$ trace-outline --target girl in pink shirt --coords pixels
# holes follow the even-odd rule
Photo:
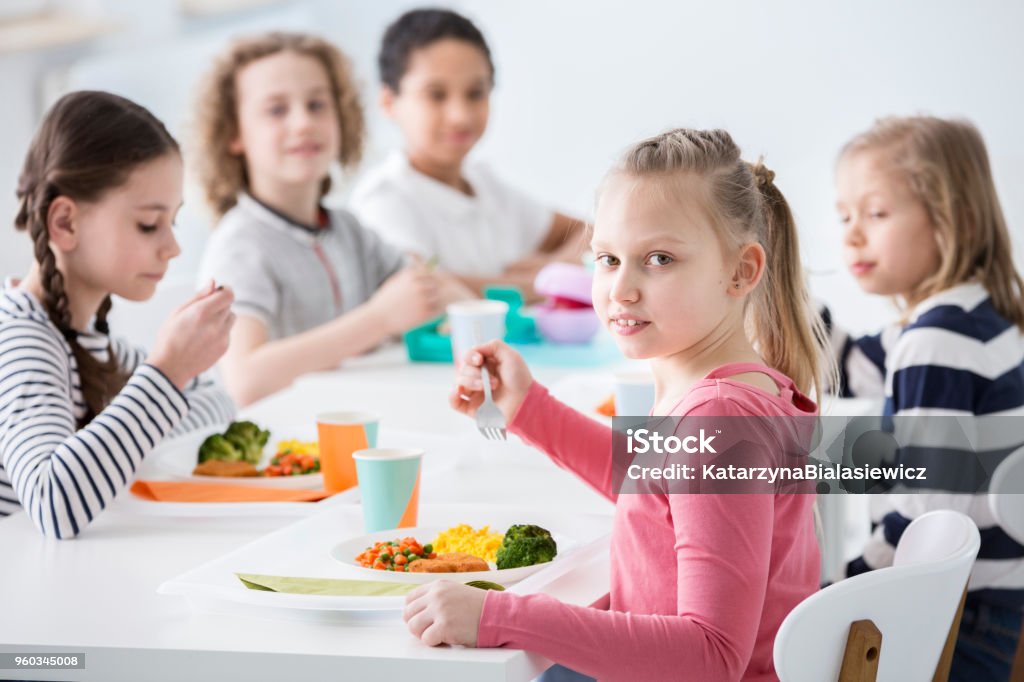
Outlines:
[[[474,348],[467,356],[450,402],[471,417],[482,401],[481,364],[488,363],[496,401],[513,431],[616,503],[611,559],[610,604],[608,610],[567,605],[548,596],[486,592],[448,581],[435,581],[409,594],[404,616],[411,632],[426,643],[530,649],[585,675],[607,679],[775,680],[772,651],[776,630],[790,610],[818,588],[819,550],[814,536],[813,494],[618,494],[613,484],[610,429],[558,402],[534,380],[520,355],[499,341]],[[649,359],[656,378],[655,414],[692,417],[814,416],[818,408],[805,394],[818,391],[826,373],[823,330],[813,322],[802,277],[796,230],[790,210],[767,168],[745,162],[727,132],[678,129],[638,143],[608,175],[599,194],[592,243],[597,265],[592,289],[595,309],[627,357]]]

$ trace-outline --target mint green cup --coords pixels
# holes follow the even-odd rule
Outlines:
[[[411,528],[417,525],[418,513],[419,487],[423,450],[410,448],[370,448],[354,452],[352,457],[355,462],[364,517],[365,532],[369,533],[396,528]]]

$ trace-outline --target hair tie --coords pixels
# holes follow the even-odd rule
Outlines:
[[[764,188],[764,187],[772,185],[775,177],[775,172],[765,167],[760,159],[757,163],[752,166],[752,170],[755,177],[755,183],[759,190]]]

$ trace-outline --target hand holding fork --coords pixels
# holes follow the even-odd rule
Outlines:
[[[508,425],[525,399],[533,382],[533,378],[526,364],[519,354],[502,341],[492,341],[474,347],[466,354],[456,379],[456,387],[450,397],[450,403],[454,409],[476,419],[478,429],[487,438],[493,440],[505,440]]]

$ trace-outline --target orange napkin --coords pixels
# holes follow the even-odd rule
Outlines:
[[[614,394],[609,396],[595,408],[598,413],[610,417],[615,417],[615,409]]]
[[[133,494],[146,500],[162,502],[200,502],[204,503],[217,502],[293,502],[318,501],[327,497],[331,494],[323,490],[276,489],[257,486],[229,484],[136,480],[130,489]]]

